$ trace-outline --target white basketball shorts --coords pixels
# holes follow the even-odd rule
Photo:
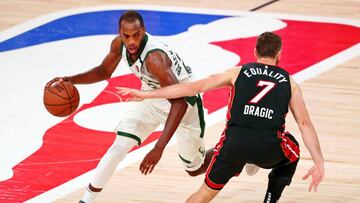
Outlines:
[[[175,133],[178,147],[179,156],[186,171],[195,171],[202,166],[205,156],[205,148],[203,139],[205,126],[203,109],[201,97],[199,96],[192,97],[187,97],[188,107],[185,115]],[[133,104],[128,108],[126,113],[117,126],[116,131],[118,136],[122,136],[129,137],[136,140],[139,146],[160,124],[165,124],[171,105],[166,99],[149,99],[141,102],[137,102]]]

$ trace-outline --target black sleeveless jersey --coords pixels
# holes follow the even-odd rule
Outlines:
[[[278,67],[274,66],[257,63],[248,63],[243,66],[231,92],[227,125],[229,126],[234,125],[246,128],[269,130],[277,130],[283,128],[285,121],[285,117],[288,111],[288,107],[291,96],[291,88],[289,74],[288,72]]]

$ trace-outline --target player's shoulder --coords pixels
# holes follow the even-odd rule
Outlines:
[[[149,50],[146,55],[144,60],[146,63],[150,63],[154,61],[157,62],[155,61],[160,61],[167,60],[168,58],[168,57],[165,51],[161,49],[151,49],[153,50]]]
[[[119,50],[121,47],[123,43],[121,38],[119,35],[117,36],[112,40],[111,45],[112,50]]]
[[[244,66],[239,65],[241,66],[236,66],[227,70],[225,71],[227,72],[235,74],[233,73],[239,73],[243,67]]]
[[[297,91],[301,91],[300,87],[299,86],[292,76],[289,75],[290,82],[291,92],[293,94]]]
[[[239,75],[242,68],[242,66],[236,66],[232,68],[231,68],[226,71],[228,76],[230,77],[231,84],[234,85],[235,85],[235,83]]]
[[[121,55],[123,42],[122,41],[121,37],[119,35],[117,36],[113,39],[111,43],[110,48],[111,53],[116,54],[117,54]]]

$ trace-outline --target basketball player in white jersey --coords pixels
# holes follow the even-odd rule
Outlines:
[[[116,129],[117,138],[100,161],[81,201],[86,203],[94,201],[98,193],[103,189],[115,170],[118,164],[134,146],[141,144],[160,124],[164,124],[163,132],[154,147],[145,157],[140,165],[140,169],[143,174],[151,173],[161,157],[164,149],[175,132],[179,151],[179,157],[182,162],[187,173],[191,176],[197,176],[205,172],[213,154],[213,149],[205,150],[203,138],[205,125],[201,96],[197,96],[172,99],[147,100],[136,104],[129,108],[123,119],[119,123]],[[109,79],[121,60],[125,60],[128,67],[142,82],[141,90],[150,90],[192,80],[192,69],[186,65],[181,58],[165,44],[146,33],[142,16],[137,11],[127,11],[120,16],[119,23],[119,34],[112,42],[110,51],[100,65],[86,72],[71,76],[55,78],[48,83],[47,88],[54,82],[60,80],[68,81],[74,84],[89,84]],[[250,174],[258,169],[251,165],[248,169]]]

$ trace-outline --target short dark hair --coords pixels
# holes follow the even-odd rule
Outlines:
[[[268,57],[275,58],[278,53],[281,49],[282,45],[282,41],[280,37],[277,35],[271,32],[263,32],[257,39],[256,48],[256,52],[259,57]]]
[[[130,10],[125,12],[120,16],[119,21],[119,28],[121,27],[121,23],[122,21],[131,22],[129,23],[136,21],[137,19],[140,23],[141,27],[144,27],[144,22],[142,17],[139,12],[132,10]]]

